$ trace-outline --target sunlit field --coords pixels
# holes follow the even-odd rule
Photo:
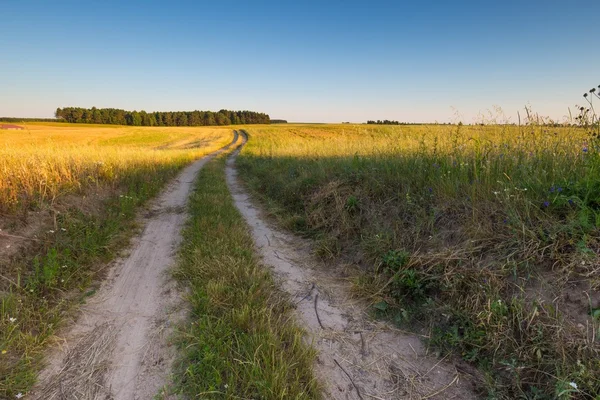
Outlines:
[[[13,398],[29,391],[42,364],[44,351],[75,305],[82,302],[96,290],[90,287],[100,278],[107,265],[129,241],[137,225],[135,221],[140,207],[160,192],[181,168],[198,158],[230,143],[233,137],[231,128],[204,127],[186,128],[152,128],[37,123],[26,125],[27,129],[19,131],[0,130],[0,277],[0,398]]]
[[[597,398],[600,394],[600,294],[600,240],[600,158],[594,137],[583,129],[529,124],[521,126],[450,126],[286,125],[248,128],[250,139],[237,163],[244,179],[288,227],[317,239],[317,254],[349,268],[356,295],[370,300],[374,315],[425,333],[433,350],[460,356],[480,369],[485,395],[491,398]]]
[[[80,193],[90,186],[107,185],[124,185],[134,175],[151,175],[162,169],[176,169],[196,158],[222,147],[231,140],[231,129],[182,127],[178,128],[164,127],[160,128],[62,124],[53,123],[49,124],[27,124],[24,131],[0,130],[0,214],[11,214],[55,201],[59,197],[66,194]]]

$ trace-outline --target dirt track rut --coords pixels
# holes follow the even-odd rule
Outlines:
[[[290,294],[296,305],[296,318],[308,334],[307,340],[318,350],[319,356],[315,367],[318,379],[325,385],[325,398],[340,400],[345,399],[476,399],[469,376],[459,373],[453,363],[429,355],[418,336],[401,333],[383,323],[374,321],[366,315],[366,305],[358,301],[351,301],[349,283],[341,279],[330,269],[311,256],[311,242],[282,231],[266,221],[262,213],[239,182],[235,168],[235,158],[247,140],[246,134],[242,131],[242,142],[234,153],[229,157],[227,165],[227,181],[235,203],[250,227],[258,250],[265,264],[270,267],[282,288]]]
[[[140,237],[136,239],[128,256],[116,261],[96,295],[92,296],[81,309],[75,322],[64,335],[59,349],[49,358],[49,365],[40,376],[40,383],[30,397],[42,400],[61,399],[112,399],[117,400],[152,399],[167,382],[174,356],[173,350],[167,343],[173,322],[181,316],[182,300],[165,272],[174,262],[175,251],[180,241],[181,230],[186,219],[185,206],[197,174],[208,161],[235,143],[238,137],[236,132],[230,145],[195,162],[183,170],[179,175],[151,205],[142,222],[145,227]]]

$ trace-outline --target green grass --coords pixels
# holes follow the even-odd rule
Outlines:
[[[89,287],[101,273],[101,267],[113,258],[119,249],[127,245],[128,239],[135,231],[135,215],[140,206],[159,192],[165,184],[186,164],[185,159],[178,163],[141,169],[129,175],[119,188],[100,205],[97,213],[85,213],[74,207],[58,215],[56,228],[44,233],[42,240],[27,253],[11,261],[2,262],[2,270],[10,272],[11,279],[2,283],[4,290],[0,292],[0,398],[14,398],[19,393],[27,393],[35,382],[37,374],[41,367],[45,348],[74,306],[83,301],[94,290]]]
[[[354,276],[356,295],[372,299],[375,314],[414,329],[427,329],[431,344],[441,352],[453,352],[479,367],[484,374],[489,398],[560,399],[574,398],[597,399],[600,394],[600,320],[592,315],[600,305],[600,201],[600,157],[597,139],[586,130],[575,127],[552,127],[533,124],[522,126],[408,126],[404,127],[295,125],[248,128],[251,139],[238,160],[241,176],[288,228],[315,238],[318,256],[356,265]]]
[[[180,253],[180,263],[174,276],[189,289],[189,300],[191,304],[190,320],[182,326],[177,338],[182,355],[176,366],[176,392],[205,399],[312,399],[321,397],[312,373],[312,369],[315,353],[303,340],[302,332],[291,318],[291,305],[276,287],[268,271],[260,265],[254,253],[252,238],[228,191],[224,175],[225,160],[224,155],[206,165],[200,172],[189,206],[191,217],[183,234],[184,238]]]

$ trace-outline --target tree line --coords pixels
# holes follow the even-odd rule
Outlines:
[[[56,118],[72,123],[107,124],[142,126],[203,126],[249,124],[270,124],[270,118],[268,114],[249,111],[239,111],[221,110],[217,112],[207,111],[148,112],[142,111],[129,111],[111,108],[93,108],[67,107],[57,109],[55,113]]]
[[[407,123],[402,123],[398,121],[393,120],[389,120],[385,119],[387,120],[379,120],[375,121],[373,120],[369,120],[368,119],[367,124],[388,125],[403,125]]]
[[[56,119],[48,118],[30,118],[8,117],[0,117],[0,122],[9,122],[13,123],[26,122],[57,122]]]

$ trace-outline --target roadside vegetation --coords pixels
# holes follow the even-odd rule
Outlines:
[[[188,297],[191,304],[190,318],[180,329],[177,340],[182,353],[176,367],[174,391],[191,397],[209,399],[312,399],[321,397],[312,373],[315,352],[303,340],[303,333],[292,319],[291,312],[292,306],[277,288],[268,270],[259,264],[250,232],[234,205],[225,180],[225,155],[207,164],[201,171],[189,204],[190,219],[183,233],[183,243],[180,250],[180,263],[175,273],[176,278],[188,289]]]
[[[82,302],[94,292],[94,280],[102,273],[102,269],[125,245],[135,229],[135,217],[139,207],[156,195],[179,170],[194,159],[220,148],[231,141],[231,130],[215,128],[131,128],[119,126],[102,127],[51,123],[47,124],[28,124],[25,131],[0,131],[0,275],[0,398],[12,398],[26,393],[34,383],[42,361],[42,352],[70,312],[72,305]]]
[[[584,106],[574,123],[556,127],[531,116],[518,126],[489,123],[477,126],[452,125],[418,126],[338,125],[289,125],[248,128],[250,139],[237,162],[241,176],[288,228],[315,238],[317,255],[348,267],[356,295],[371,300],[374,315],[426,333],[430,345],[442,354],[453,353],[476,365],[482,373],[482,397],[498,399],[599,399],[600,393],[600,168],[599,127],[592,108]]]

